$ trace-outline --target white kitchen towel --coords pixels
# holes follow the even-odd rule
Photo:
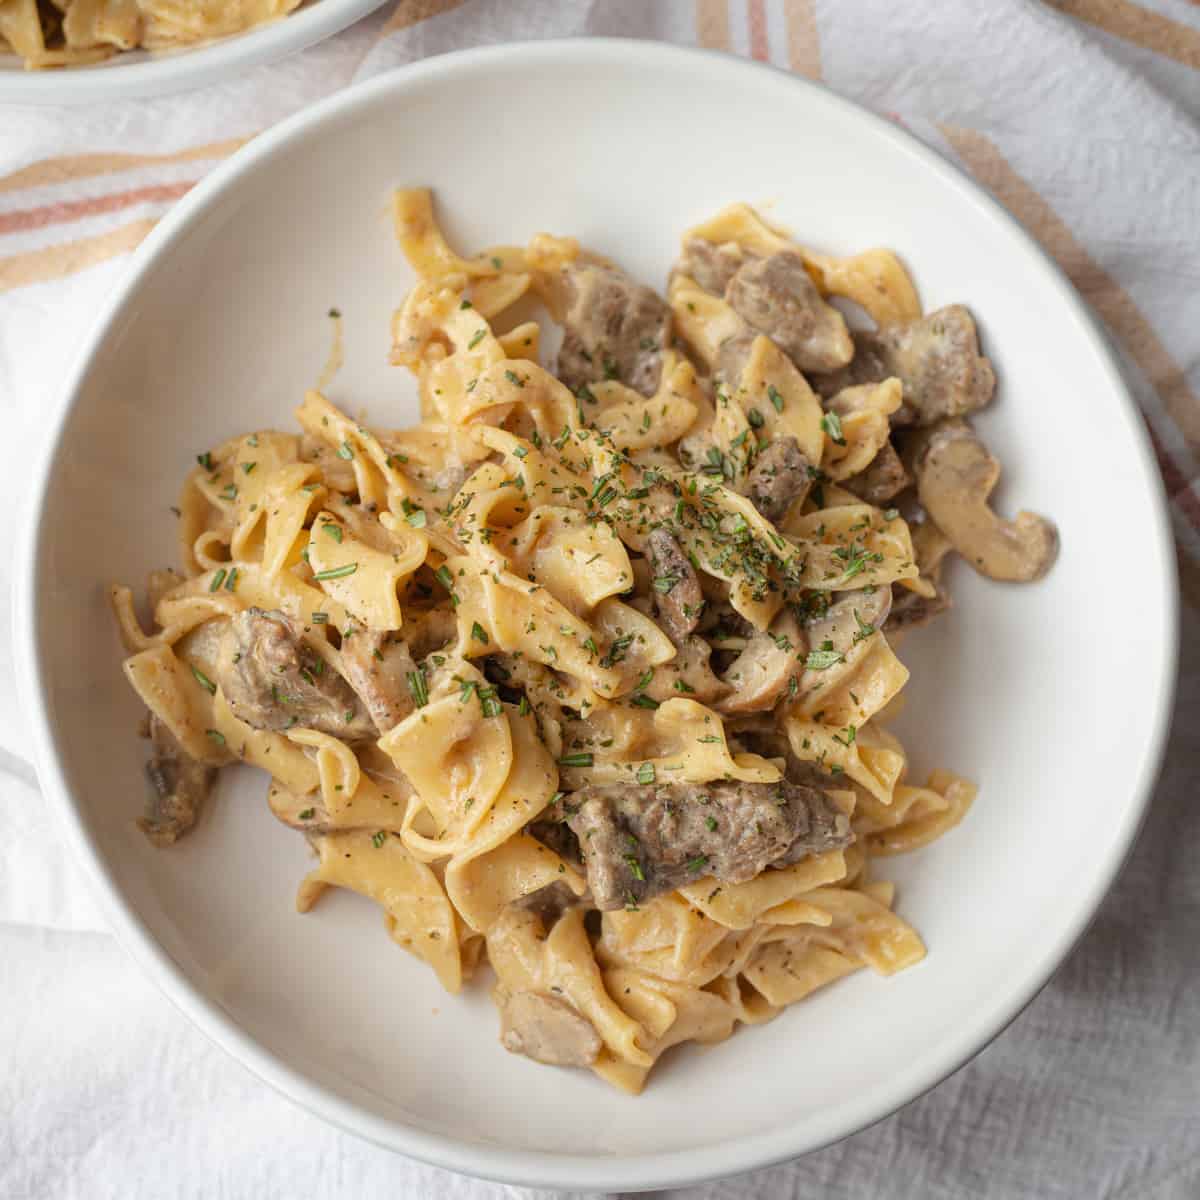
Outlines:
[[[470,45],[566,35],[627,35],[721,48],[809,76],[907,126],[997,195],[1059,262],[1110,331],[1150,430],[1171,504],[1184,598],[1181,688],[1166,769],[1139,847],[1093,928],[1045,992],[977,1062],[892,1119],[799,1163],[695,1192],[713,1197],[942,1196],[1169,1198],[1200,1196],[1200,755],[1200,301],[1200,5],[1179,0],[983,0],[901,5],[885,0],[392,0],[372,17],[308,52],[193,94],[59,111],[0,105],[0,408],[9,434],[0,443],[0,495],[11,518],[0,524],[0,621],[8,628],[11,551],[28,467],[73,350],[137,244],[175,199],[255,133],[329,92],[403,63]],[[7,639],[0,639],[0,923],[0,1183],[0,1196],[531,1195],[429,1171],[327,1129],[282,1102],[209,1047],[140,979],[107,938],[77,931],[105,928],[43,811],[30,765]],[[1079,480],[1096,491],[1099,520],[1109,497],[1102,480]],[[1136,616],[1136,571],[1129,572],[1131,619]]]

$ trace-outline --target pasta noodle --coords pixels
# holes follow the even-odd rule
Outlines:
[[[743,205],[690,230],[665,302],[571,239],[547,236],[463,258],[440,232],[429,193],[410,189],[395,196],[396,234],[418,280],[394,317],[392,361],[415,375],[424,420],[409,430],[374,429],[313,390],[300,400],[297,434],[258,429],[204,451],[184,481],[179,508],[180,570],[152,576],[148,624],[124,585],[110,590],[129,680],[150,713],[152,801],[142,827],[160,845],[187,833],[218,768],[240,762],[269,772],[271,812],[306,836],[317,858],[296,899],[304,913],[332,886],[374,901],[393,940],[431,966],[447,991],[459,992],[487,958],[505,1047],[550,1064],[588,1067],[613,1085],[636,1092],[665,1050],[682,1042],[717,1043],[863,966],[885,977],[922,959],[922,939],[894,908],[894,885],[873,875],[873,860],[927,846],[965,818],[976,789],[946,770],[912,785],[905,749],[881,722],[909,678],[893,647],[893,615],[944,596],[939,569],[953,542],[917,504],[895,429],[921,392],[904,373],[846,382],[850,334],[826,296],[856,300],[883,332],[924,320],[905,268],[886,250],[837,259],[798,246]],[[565,330],[555,372],[539,364],[540,324],[516,320],[513,305],[536,296]],[[144,31],[193,28],[169,2],[108,5]],[[17,42],[11,0],[0,27]],[[64,24],[83,21],[79,0]]]

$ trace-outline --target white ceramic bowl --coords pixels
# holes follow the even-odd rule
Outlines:
[[[1144,431],[1104,342],[1073,290],[999,207],[909,135],[815,85],[734,59],[642,42],[587,41],[506,46],[436,58],[338,95],[259,137],[184,199],[149,238],[82,355],[37,480],[16,625],[42,782],[123,943],[172,999],[208,1034],[263,1078],[329,1120],[404,1153],[465,1172],[532,1185],[622,1189],[661,1186],[748,1170],[822,1146],[884,1116],[962,1065],[1030,1000],[1084,929],[1132,843],[1153,781],[1169,716],[1177,639],[1173,558],[1161,493]],[[930,849],[885,865],[899,882],[899,907],[927,937],[928,960],[891,980],[861,973],[715,1048],[674,1053],[635,1100],[583,1073],[549,1069],[503,1052],[483,986],[449,998],[427,968],[388,943],[373,905],[339,894],[304,918],[291,909],[308,857],[303,841],[267,813],[262,778],[230,775],[193,835],[169,852],[152,849],[132,824],[144,799],[138,705],[123,679],[103,589],[173,559],[172,499],[195,453],[240,430],[281,425],[325,361],[330,305],[345,313],[347,365],[332,396],[386,425],[414,417],[413,387],[387,360],[389,315],[412,280],[389,229],[389,189],[400,184],[434,185],[450,237],[467,250],[548,230],[572,234],[661,286],[683,228],[732,200],[755,201],[814,245],[838,252],[879,244],[894,247],[912,267],[927,307],[964,300],[975,309],[1002,384],[995,404],[978,422],[1008,471],[999,501],[1051,513],[1062,528],[1062,558],[1044,583],[1020,588],[987,583],[959,564],[953,614],[903,646],[913,672],[904,730],[919,769],[943,763],[979,780],[981,796],[965,823]]]
[[[332,36],[380,6],[387,0],[309,0],[286,18],[222,39],[155,55],[142,51],[123,52],[91,66],[28,72],[17,56],[0,54],[0,103],[51,105],[74,105],[163,95],[211,84],[286,56]]]

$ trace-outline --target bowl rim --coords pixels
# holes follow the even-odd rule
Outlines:
[[[682,1186],[768,1167],[835,1143],[887,1117],[953,1074],[995,1038],[1037,995],[1082,936],[1128,857],[1146,814],[1169,734],[1177,671],[1179,634],[1178,591],[1174,547],[1165,492],[1146,428],[1105,333],[1057,264],[1001,205],[958,168],[907,130],[812,81],[779,68],[712,50],[625,38],[567,38],[471,48],[407,64],[325,98],[262,133],[220,165],[175,205],[135,252],[127,274],[108,299],[67,373],[52,425],[35,465],[15,564],[13,625],[18,684],[29,717],[39,779],[63,835],[118,941],[161,990],[206,1036],[273,1088],[335,1126],[425,1163],[502,1183],[561,1189],[636,1190]],[[203,213],[260,165],[316,128],[388,93],[463,74],[506,58],[531,68],[566,55],[595,66],[672,65],[758,81],[771,74],[777,87],[817,91],[824,102],[865,123],[1002,225],[1048,267],[1054,302],[1068,307],[1085,342],[1124,404],[1134,433],[1131,446],[1156,500],[1150,537],[1166,567],[1158,603],[1165,633],[1160,680],[1153,696],[1151,733],[1133,794],[1109,843],[1097,876],[1055,939],[1022,980],[936,1053],[850,1106],[813,1118],[802,1131],[784,1127],[703,1147],[623,1156],[519,1150],[437,1134],[375,1115],[318,1083],[263,1046],[190,981],[123,896],[74,803],[56,747],[42,671],[36,589],[49,482],[65,428],[95,359],[149,272]]]
[[[311,5],[272,22],[191,48],[184,47],[163,56],[123,63],[110,61],[76,68],[29,71],[19,68],[0,70],[0,103],[63,107],[142,97],[158,96],[198,88],[251,68],[273,62],[330,37],[382,6],[387,0],[317,0]]]

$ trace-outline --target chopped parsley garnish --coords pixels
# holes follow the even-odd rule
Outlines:
[[[477,621],[472,623],[471,634],[472,638],[485,645],[489,644],[489,636],[482,626]]]
[[[238,489],[236,485],[231,483],[224,488],[220,493],[221,498],[231,501],[235,501],[238,494]]]
[[[372,835],[372,843],[375,848],[382,848],[386,841],[387,837],[386,832],[381,830]]]
[[[714,832],[718,829],[718,824],[715,818],[710,815],[705,818],[705,825],[710,832]]]
[[[321,611],[314,611],[311,615],[311,620],[313,624],[326,624],[328,621],[328,613]]]
[[[196,666],[192,664],[191,669],[192,673],[198,683],[207,691],[211,694],[215,694],[216,690],[216,685]]]
[[[427,523],[427,515],[424,509],[420,508],[415,508],[407,514],[405,518],[408,524],[415,528],[424,528]]]
[[[703,869],[707,865],[709,860],[707,855],[702,854],[690,860],[686,865],[689,872],[697,872]]]
[[[197,463],[203,467],[207,471],[213,471],[212,453],[207,451],[202,454],[196,456]]]
[[[645,882],[645,877],[643,869],[637,857],[633,855],[626,856],[626,861],[629,866],[630,870],[636,879],[641,882]]]
[[[302,811],[298,815],[298,819],[306,821],[312,819],[315,814],[315,809],[310,807]]]
[[[638,693],[632,698],[630,702],[633,706],[646,709],[654,710],[660,707],[660,702],[656,700],[644,693]]]
[[[313,576],[316,581],[323,581],[344,578],[354,574],[358,568],[358,562],[353,562],[340,567],[332,568],[317,573]]]
[[[825,412],[821,420],[821,426],[835,444],[841,446],[847,445],[843,432],[839,415],[835,412]]]
[[[423,670],[419,668],[417,670],[406,673],[407,686],[415,704],[419,708],[426,706],[429,700],[427,684]]]
[[[480,328],[471,338],[466,345],[468,350],[473,349],[483,340],[487,333],[487,328]]]
[[[332,538],[336,542],[340,544],[343,540],[343,532],[340,526],[332,522],[327,522],[322,525],[322,531]]]
[[[844,655],[832,649],[820,649],[809,652],[805,660],[805,669],[818,670],[827,669],[844,660]]]
[[[435,572],[435,577],[439,583],[448,590],[452,590],[453,586],[453,580],[448,567],[443,563]]]
[[[223,746],[226,744],[226,737],[218,730],[209,728],[205,731],[207,736],[216,744]]]
[[[239,574],[238,568],[234,567],[230,569],[225,585],[225,590],[232,593],[236,590]]]
[[[636,775],[637,782],[642,785],[646,785],[654,783],[656,778],[656,771],[653,763],[647,762],[642,764],[638,769]]]
[[[583,768],[593,766],[593,761],[594,755],[590,752],[578,752],[565,755],[558,759],[558,765],[564,767]]]
[[[344,440],[338,448],[337,453],[338,457],[348,461],[354,458],[353,450],[347,440]]]
[[[613,667],[624,658],[627,650],[633,639],[633,634],[625,634],[614,638],[607,653],[600,660],[600,666],[608,668]]]
[[[225,580],[227,572],[225,568],[219,568],[211,581],[209,588],[209,592],[216,592],[221,588]]]
[[[767,391],[770,401],[777,412],[782,413],[784,406],[784,399],[773,384],[768,386]]]

